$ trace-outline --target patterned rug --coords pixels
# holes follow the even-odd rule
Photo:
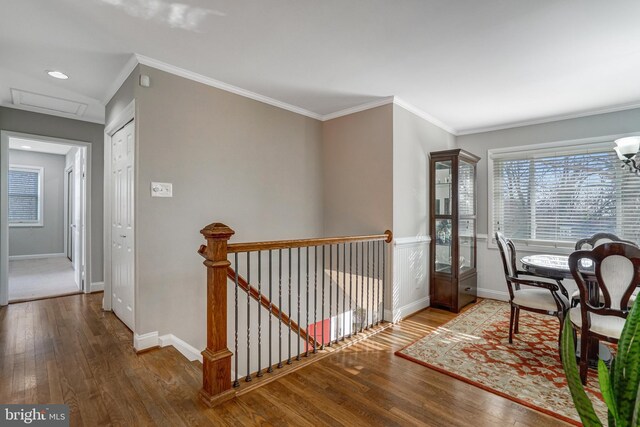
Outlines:
[[[514,336],[513,344],[508,343],[510,307],[508,303],[491,300],[483,300],[475,306],[421,339],[398,351],[397,355],[471,384],[570,423],[580,425],[578,414],[575,410],[558,353],[558,320],[553,317],[524,311],[520,312],[519,333]],[[597,373],[589,372],[587,392],[601,420],[607,420],[607,411],[598,387]]]

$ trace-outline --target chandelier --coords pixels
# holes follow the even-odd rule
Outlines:
[[[626,137],[615,140],[616,146],[614,148],[619,158],[623,163],[622,168],[628,168],[629,172],[634,172],[640,176],[640,136],[629,136],[631,137]]]

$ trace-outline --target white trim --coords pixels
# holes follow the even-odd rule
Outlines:
[[[113,97],[117,92],[129,76],[138,65],[138,58],[132,54],[123,67],[118,75],[106,91],[102,101],[104,105],[108,104]]]
[[[359,112],[367,110],[394,103],[394,96],[389,96],[391,97],[387,97],[351,107],[321,116],[319,119],[322,121],[328,121],[337,118],[353,114]]]
[[[90,285],[87,293],[90,293],[102,291],[104,290],[104,282],[92,282]]]
[[[438,127],[455,136],[459,135],[456,130],[438,119],[411,104],[410,104],[403,100],[398,97],[394,97],[394,104],[399,106]]]
[[[200,350],[199,350],[172,334],[159,335],[158,331],[154,331],[146,334],[134,334],[134,350],[139,351],[155,347],[163,347],[172,346],[186,358],[190,361],[198,361],[202,363],[202,355]]]
[[[36,259],[53,258],[64,257],[67,255],[64,253],[50,253],[46,254],[37,254],[21,255],[17,255],[9,256],[9,261],[24,260]]]
[[[159,345],[158,331],[148,333],[144,334],[134,334],[134,341],[133,346],[136,351],[141,351],[146,349],[155,347]]]
[[[14,164],[9,164],[9,173],[13,170],[16,171],[30,172],[37,171],[38,175],[38,190],[37,221],[33,222],[13,222],[9,221],[9,227],[43,227],[44,225],[43,217],[44,213],[43,207],[44,203],[44,175],[45,171],[43,166],[37,166]]]
[[[179,338],[172,334],[167,334],[159,337],[159,343],[160,347],[165,347],[171,345],[190,361],[196,361],[203,362],[201,351],[192,346]]]
[[[323,115],[303,108],[223,82],[189,70],[182,68],[136,53],[134,56],[138,63],[213,87],[299,114],[322,121],[326,121],[389,104],[395,104],[455,136],[457,134],[456,130],[429,114],[396,96],[390,96]],[[136,66],[128,62],[116,81],[120,82],[118,86],[114,85],[106,94],[113,96],[127,77]]]
[[[509,295],[507,291],[499,291],[490,289],[482,288],[477,288],[477,295],[478,297],[491,299],[503,301],[509,301]]]
[[[423,236],[408,237],[396,238],[393,241],[393,245],[397,247],[410,246],[425,243],[431,243],[431,236],[421,235]]]
[[[430,295],[410,303],[402,307],[397,308],[393,310],[385,309],[384,318],[388,320],[389,318],[394,324],[413,314],[421,310],[430,306]]]
[[[84,286],[79,285],[80,291],[86,291],[92,273],[91,234],[92,223],[91,208],[92,154],[92,144],[84,141],[58,138],[40,135],[0,130],[0,306],[8,304],[8,255],[9,247],[7,214],[8,210],[8,199],[7,194],[8,186],[7,179],[9,166],[8,161],[9,138],[16,138],[37,140],[57,144],[69,145],[86,149],[85,166],[85,175],[84,226],[84,233],[82,245],[85,255]]]
[[[106,243],[112,241],[111,236],[111,179],[103,179],[103,230],[104,248],[103,271],[104,288],[103,309],[107,311],[112,311],[111,261],[111,244]],[[111,138],[114,133],[124,126],[130,121],[135,119],[135,98],[115,116],[110,122],[105,125],[104,138],[104,177],[111,177],[112,160],[111,157]],[[134,163],[134,170],[135,182],[137,182],[138,141],[137,140],[138,130],[136,126],[135,134]],[[135,270],[136,256],[134,253],[134,317],[138,314],[135,305],[138,299],[137,290],[137,270]],[[136,229],[134,221],[134,247],[135,248]]]
[[[613,107],[586,111],[586,112],[562,115],[549,116],[541,119],[527,120],[518,122],[514,122],[498,125],[486,127],[471,128],[457,131],[457,136],[459,136],[489,132],[508,129],[553,122],[604,114],[629,110],[640,108],[640,103],[635,103],[622,106]]]
[[[167,63],[135,53],[138,63],[166,72],[191,80],[229,92],[289,111],[322,121],[322,115],[310,111],[260,94],[199,74]]]
[[[111,136],[118,130],[126,125],[130,121],[134,119],[135,113],[135,98],[115,116],[110,122],[105,125],[104,134]]]

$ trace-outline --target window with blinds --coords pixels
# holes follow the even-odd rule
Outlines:
[[[493,185],[492,220],[493,232],[500,231],[516,242],[538,245],[572,246],[578,240],[592,235],[597,232],[611,232],[624,239],[640,242],[640,177],[623,169],[610,143],[605,145],[574,147],[570,150],[556,151],[545,150],[495,154],[491,156],[493,163]]]
[[[16,225],[41,225],[42,221],[41,206],[42,199],[41,188],[42,168],[16,167],[11,166],[9,170],[8,181],[8,216],[9,224]]]

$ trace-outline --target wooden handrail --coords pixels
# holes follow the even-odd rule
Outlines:
[[[233,354],[227,347],[227,330],[228,324],[227,299],[228,279],[238,280],[238,285],[252,298],[260,301],[261,306],[266,308],[285,322],[307,342],[313,346],[314,352],[325,345],[319,343],[279,308],[275,306],[232,269],[228,257],[229,253],[250,252],[363,242],[377,242],[384,241],[388,243],[392,242],[392,232],[387,230],[384,234],[308,239],[229,244],[228,241],[235,232],[224,223],[211,223],[200,231],[207,243],[200,246],[198,253],[205,259],[203,264],[207,267],[207,307],[206,311],[207,331],[207,345],[203,353],[203,385],[199,395],[206,405],[211,407],[233,397],[235,393],[232,386],[239,385],[238,378],[231,383],[231,359]],[[385,275],[385,250],[382,250],[382,288],[378,290],[382,306],[378,312],[384,313]],[[336,312],[339,305],[337,285],[336,290]],[[299,344],[297,360],[301,360]],[[298,295],[298,310],[300,310],[300,295]],[[343,291],[343,310],[346,295]],[[378,317],[375,324],[379,324],[382,318]],[[247,372],[247,382],[252,378]],[[379,266],[376,274],[380,277]],[[380,253],[378,246],[378,261]],[[369,249],[366,257],[369,259]],[[331,312],[331,298],[329,304]],[[346,339],[343,333],[342,340]],[[291,356],[291,347],[288,354]],[[356,298],[356,311],[358,302]],[[370,323],[374,325],[373,318]],[[324,290],[324,280],[322,284]]]
[[[238,275],[238,286],[250,295],[254,300],[259,301],[263,307],[269,310],[270,300],[263,295],[260,299],[259,297],[260,294],[257,289],[252,286],[240,275]],[[295,321],[291,320],[291,330],[294,332],[300,332],[300,337],[310,344],[312,347],[316,348],[320,347],[320,343],[307,333],[306,329],[300,327]],[[274,304],[271,304],[271,312],[276,319],[280,319],[280,315],[284,324],[288,325],[290,320],[289,316],[285,313],[280,311],[279,307]],[[235,282],[236,273],[233,268],[229,267],[227,269],[227,274],[228,278]]]
[[[254,299],[254,300],[259,301],[264,308],[269,309],[270,300],[264,295],[259,299],[260,294],[256,288],[252,286],[240,275],[238,275],[238,286]],[[291,320],[291,329],[295,332],[300,331],[300,337],[310,344],[315,348],[319,347],[321,344],[311,336],[310,337],[305,329],[300,327],[295,321]],[[279,319],[280,319],[280,309],[276,304],[271,304],[271,313]],[[229,266],[227,269],[227,277],[233,281],[235,281],[236,271]],[[289,317],[286,313],[282,312],[281,316],[282,322],[288,325],[289,321]],[[205,257],[206,245],[201,245],[198,251],[201,256]]]
[[[379,241],[383,240],[390,244],[393,237],[391,230],[387,230],[384,234],[374,235],[348,236],[340,237],[318,238],[290,240],[284,240],[257,242],[239,243],[227,244],[227,253],[234,253],[258,251],[319,246],[335,244]]]

